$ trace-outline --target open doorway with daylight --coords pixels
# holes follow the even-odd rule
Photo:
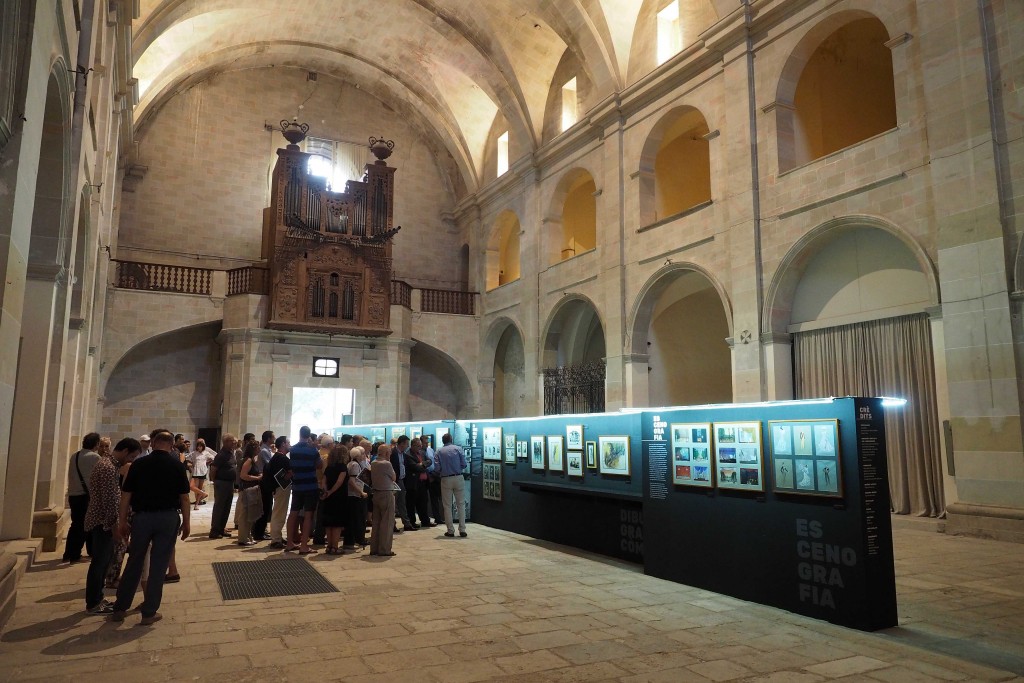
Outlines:
[[[299,431],[302,426],[309,426],[313,434],[332,433],[335,427],[354,424],[354,406],[355,390],[348,388],[317,388],[295,387],[293,391],[291,420],[289,433],[293,442],[297,440]]]

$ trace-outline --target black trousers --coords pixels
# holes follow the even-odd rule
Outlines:
[[[405,480],[406,490],[406,506],[409,516],[413,524],[418,524],[422,526],[430,524],[429,513],[429,494],[427,486],[428,482],[408,478]]]
[[[267,531],[267,527],[271,518],[274,498],[275,489],[261,484],[261,495],[264,514],[253,523],[252,534],[253,539],[258,541],[262,540]]]
[[[347,496],[347,510],[348,514],[344,534],[344,546],[365,545],[365,524],[367,508],[367,498]]]
[[[436,524],[444,524],[444,518],[443,509],[441,505],[441,485],[440,478],[431,478],[428,482],[428,487],[430,506],[430,511]]]
[[[113,556],[114,550],[113,532],[98,526],[89,533],[93,543],[94,551],[87,574],[86,585],[86,608],[96,607],[104,598],[103,590],[106,574]]]
[[[84,523],[89,501],[89,494],[69,496],[69,501],[71,516],[71,524],[66,537],[66,544],[63,556],[63,561],[77,561],[81,559],[83,544],[91,557],[93,551],[91,535],[85,532]]]

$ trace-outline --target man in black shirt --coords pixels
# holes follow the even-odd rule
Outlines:
[[[161,603],[164,580],[179,530],[181,539],[185,540],[190,534],[190,508],[188,474],[177,454],[171,452],[174,448],[173,434],[166,430],[156,430],[151,435],[153,450],[149,455],[134,462],[123,483],[118,524],[114,539],[119,540],[130,533],[129,558],[119,585],[110,620],[122,622],[139,585],[147,550],[150,554],[150,576],[144,591],[144,599],[140,607],[142,625],[151,625],[162,618],[157,611]],[[129,530],[127,518],[129,507],[134,513],[132,524]]]
[[[237,473],[235,465],[235,453],[237,445],[237,439],[231,434],[225,434],[222,438],[222,448],[215,457],[209,471],[210,478],[214,484],[214,493],[215,497],[209,537],[215,539],[231,537],[231,533],[225,529],[229,519]]]

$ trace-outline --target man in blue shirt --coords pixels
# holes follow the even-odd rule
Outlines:
[[[452,443],[452,438],[449,433],[442,436],[443,447],[436,452],[435,457],[436,462],[440,469],[441,485],[441,506],[444,512],[444,519],[447,529],[444,535],[448,537],[455,537],[452,516],[452,499],[453,495],[458,512],[459,520],[459,535],[463,538],[467,537],[465,518],[465,496],[463,472],[467,465],[466,457],[462,448]]]
[[[307,555],[317,552],[308,546],[313,518],[320,497],[323,463],[309,426],[303,426],[300,430],[299,442],[290,448],[290,461],[292,473],[292,490],[286,551],[298,550],[300,555]],[[300,514],[302,518],[301,537],[299,535],[299,522]],[[295,544],[298,537],[299,543]]]

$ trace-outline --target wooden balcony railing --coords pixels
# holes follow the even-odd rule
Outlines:
[[[433,289],[421,289],[421,312],[427,312],[460,315],[474,315],[474,308],[475,296],[473,292]]]
[[[265,268],[253,266],[247,266],[227,271],[227,296],[247,294],[265,295],[269,293],[269,282],[268,273]]]
[[[224,272],[226,276],[226,296],[232,296],[245,294],[266,295],[270,293],[270,277],[266,266],[246,266],[225,271],[193,267],[114,260],[116,268],[114,285],[118,288],[147,291],[171,292],[210,296],[212,292],[211,283],[214,272]],[[457,290],[415,288],[404,280],[391,280],[391,304],[413,309],[413,289],[420,289],[419,311],[427,313],[436,313],[456,315],[475,315],[475,293]],[[224,292],[225,279],[219,279],[218,290]]]
[[[391,304],[403,306],[410,309],[412,305],[412,286],[405,282],[400,280],[391,280]]]
[[[173,292],[188,294],[209,295],[211,291],[211,269],[115,260],[116,268],[116,286],[120,288],[149,291]]]

